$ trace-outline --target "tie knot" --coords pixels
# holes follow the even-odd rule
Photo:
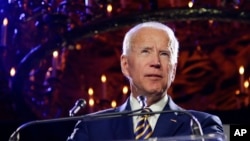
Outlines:
[[[142,113],[148,113],[153,111],[148,107],[144,107],[146,108],[142,109]]]
[[[142,109],[141,113],[142,113],[146,114],[141,116],[150,116],[154,115],[150,112],[154,112],[148,107],[144,107],[146,108]],[[148,113],[148,114],[147,115],[147,113]]]

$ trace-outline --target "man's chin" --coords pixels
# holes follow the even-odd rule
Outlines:
[[[152,90],[148,90],[148,94],[153,95],[159,95],[163,94],[164,91],[161,89],[152,89],[154,90],[150,89]]]

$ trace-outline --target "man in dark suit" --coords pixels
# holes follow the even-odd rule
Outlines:
[[[168,96],[167,91],[173,81],[174,81],[177,63],[179,44],[172,30],[167,26],[158,22],[146,22],[137,25],[128,31],[125,36],[123,43],[123,52],[121,56],[121,63],[122,73],[129,79],[131,92],[130,96],[124,104],[119,107],[101,111],[95,114],[111,113],[127,111],[133,111],[140,108],[149,109],[154,112],[172,110],[185,111],[193,115],[199,122],[203,133],[206,134],[214,133],[223,134],[223,130],[221,120],[217,116],[202,112],[191,110],[185,110],[174,103],[170,96]],[[95,141],[114,140],[122,140],[145,139],[157,137],[158,138],[163,138],[175,136],[186,136],[193,135],[190,124],[190,116],[181,112],[174,112],[170,113],[155,114],[142,117],[140,116],[127,116],[89,121],[82,120],[77,123],[74,131],[68,140],[81,141],[86,141],[91,140]],[[145,98],[145,102],[141,99],[136,98],[141,97]]]

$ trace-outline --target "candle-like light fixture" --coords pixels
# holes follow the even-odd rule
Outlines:
[[[94,98],[91,97],[88,102],[89,106],[89,112],[93,112],[94,110],[94,105],[95,103]]]
[[[50,78],[52,70],[52,67],[49,67],[47,72],[46,73],[46,78]]]
[[[107,79],[105,75],[103,74],[101,77],[101,81],[102,83],[106,83]]]
[[[107,4],[107,7],[106,8],[108,16],[112,16],[111,15],[113,8],[111,4]]]
[[[128,86],[123,86],[122,93],[123,91],[123,95],[127,95],[128,91]]]
[[[244,92],[244,66],[240,66],[239,70],[240,78],[240,92]]]
[[[2,46],[6,46],[7,44],[7,31],[8,19],[6,18],[4,18],[1,30],[1,41],[0,45]]]
[[[117,102],[114,100],[112,100],[111,103],[111,107],[114,108],[117,106]]]
[[[245,93],[248,93],[249,83],[249,82],[250,81],[246,80],[245,79],[244,84]]]
[[[86,12],[87,14],[91,14],[91,8],[93,4],[93,0],[84,0],[86,8]]]
[[[88,94],[90,97],[93,96],[94,92],[93,88],[90,87],[88,90]]]
[[[34,82],[35,82],[35,69],[32,69],[29,74],[29,81]]]
[[[94,106],[94,102],[95,103],[93,98],[90,98],[89,101],[89,106],[92,107]]]
[[[127,95],[129,90],[128,86],[124,85],[122,89],[122,99],[124,102],[127,98]]]
[[[240,94],[240,90],[238,88],[235,92],[235,95],[239,95]]]
[[[102,74],[104,75],[101,75],[102,89],[102,93],[103,99],[106,99],[107,97],[107,83],[106,85],[107,79],[106,75]]]
[[[55,77],[56,76],[56,72],[58,63],[58,55],[59,55],[58,51],[53,51],[52,65],[52,77]]]
[[[188,2],[188,7],[191,8],[192,8],[194,4],[192,0]]]
[[[14,67],[13,66],[10,70],[10,76],[13,77],[15,76],[16,71]]]
[[[10,89],[12,86],[12,78],[15,76],[16,72],[15,68],[13,67],[11,68],[9,74],[10,72],[9,85]]]
[[[75,47],[77,51],[78,50],[81,50],[82,49],[82,45],[78,43],[77,43]]]
[[[94,110],[94,106],[95,102],[93,97],[94,93],[93,87],[92,89],[91,86],[88,90],[89,100],[88,99],[89,108],[89,112],[93,112]]]

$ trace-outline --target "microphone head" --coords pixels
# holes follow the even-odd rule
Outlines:
[[[78,99],[75,104],[73,108],[69,110],[69,116],[73,116],[81,109],[86,106],[86,101],[83,99]]]
[[[77,106],[84,107],[86,104],[86,100],[82,99],[80,99],[76,101],[75,106]]]

